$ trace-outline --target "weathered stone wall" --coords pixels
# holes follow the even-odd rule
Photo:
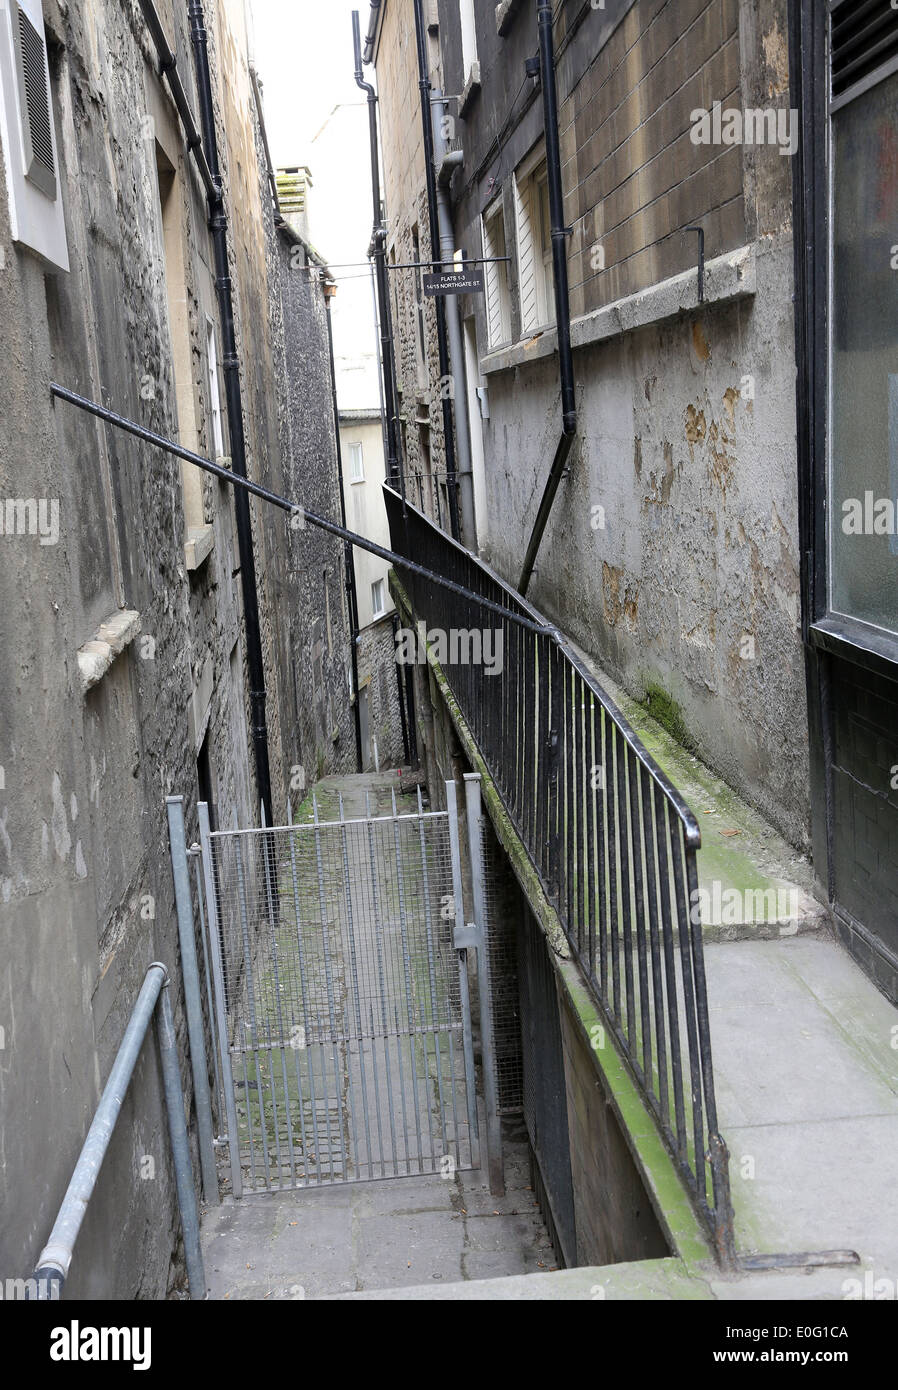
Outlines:
[[[358,651],[358,673],[359,689],[367,692],[369,735],[377,741],[378,759],[381,768],[393,768],[405,765],[406,761],[402,729],[392,616],[388,616],[361,630]]]
[[[195,482],[177,461],[50,399],[53,379],[204,452],[212,450],[205,316],[217,317],[205,200],[136,5],[110,0],[45,0],[71,272],[49,275],[31,254],[11,243],[5,179],[0,179],[0,310],[6,362],[0,410],[0,496],[58,500],[60,541],[46,546],[35,536],[5,534],[0,542],[0,767],[0,1084],[2,1097],[0,1273],[25,1275],[44,1244],[148,963],[157,958],[173,967],[172,994],[186,1086],[186,1050],[164,798],[186,795],[189,836],[196,834],[197,756],[204,737],[216,806],[255,822],[258,799],[249,747],[238,565],[231,491],[213,480],[200,480],[200,527],[212,548],[193,569],[187,565],[187,499]],[[297,312],[292,332],[316,339],[316,361],[326,361],[320,305],[272,303],[271,269],[253,112],[248,103],[242,4],[207,5],[223,173],[232,217],[232,267],[244,385],[250,472],[273,484],[287,447],[291,411],[280,379],[289,362],[278,324]],[[67,1292],[75,1297],[163,1297],[174,1274],[177,1223],[153,1037],[141,1058],[78,1242]],[[291,580],[285,521],[270,525],[253,503],[268,688],[274,794],[284,795],[287,767],[317,760],[320,744],[291,718],[295,687],[283,649],[285,615],[303,633],[326,613],[320,585],[328,558],[309,552],[313,582]],[[140,614],[140,631],[90,691],[82,692],[77,651],[122,607]],[[197,112],[185,7],[163,0],[159,12],[178,52],[191,104]],[[332,602],[334,656],[322,679],[335,691],[346,641],[337,570]],[[173,187],[164,230],[156,160],[166,165]],[[329,409],[320,364],[304,412]],[[340,749],[352,739],[341,715]]]
[[[271,526],[286,535],[283,582],[278,603],[278,664],[284,679],[285,777],[291,767],[304,767],[307,786],[323,775],[356,771],[356,755],[351,693],[350,630],[346,599],[342,544],[316,527],[295,525],[271,512]],[[337,459],[321,261],[289,231],[278,232],[275,264],[283,310],[286,394],[283,421],[287,431],[283,456],[283,492],[309,510],[340,522],[340,483]]]

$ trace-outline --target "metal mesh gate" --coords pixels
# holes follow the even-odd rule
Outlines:
[[[419,799],[417,811],[383,817],[347,818],[320,822],[316,804],[311,822],[273,829],[202,832],[203,848],[233,1194],[443,1171],[479,1166],[470,1015],[464,955],[452,943],[461,886],[457,823],[451,812],[424,812]]]

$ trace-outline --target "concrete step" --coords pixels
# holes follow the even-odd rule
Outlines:
[[[580,1302],[653,1301],[834,1301],[863,1297],[865,1271],[833,1267],[725,1275],[714,1269],[690,1269],[685,1262],[672,1258],[642,1262],[560,1270],[543,1274],[529,1274],[435,1285],[426,1284],[326,1295],[327,1301],[576,1301]],[[872,1285],[868,1274],[865,1286]]]

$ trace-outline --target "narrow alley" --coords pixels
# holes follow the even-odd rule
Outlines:
[[[363,1303],[588,1303],[587,1330],[627,1348],[640,1370],[668,1372],[672,1346],[700,1377],[728,1362],[861,1365],[891,1329],[852,1305],[898,1302],[898,741],[898,11],[893,0],[83,0],[0,0],[0,815],[0,1304],[40,1304],[26,1330],[27,1372],[83,1359],[175,1374],[184,1345],[209,1347],[206,1375],[230,1374],[227,1304],[244,1304],[250,1342],[262,1303],[341,1303],[338,1343],[371,1359],[394,1340],[385,1320],[368,1336]],[[296,1372],[276,1322],[263,1373]]]

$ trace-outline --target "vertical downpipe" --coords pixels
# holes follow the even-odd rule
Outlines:
[[[554,290],[558,343],[563,433],[569,435],[575,434],[577,422],[570,329],[570,313],[567,259],[567,232],[565,225],[558,124],[557,94],[552,19],[552,5],[545,0],[540,0],[538,11],[540,70],[543,101],[547,175],[550,211]]]
[[[520,594],[526,595],[554,500],[566,467],[577,429],[577,419],[570,328],[570,311],[564,207],[558,127],[557,93],[555,69],[552,5],[540,0],[537,13],[539,37],[539,62],[543,101],[547,175],[550,212],[553,270],[562,412],[562,432],[551,467],[527,549],[518,587]]]
[[[232,286],[228,256],[227,221],[218,153],[207,38],[202,0],[187,0],[205,150],[216,191],[209,196],[209,223],[215,260],[216,288],[220,309],[227,410],[233,473],[246,478],[246,452],[239,359],[237,355]],[[266,712],[266,695],[249,496],[244,488],[235,489],[235,502],[251,706],[252,732],[259,795],[271,821],[272,807]]]
[[[345,586],[350,627],[351,664],[357,773],[363,772],[363,761],[358,686],[358,653],[359,627],[353,546],[350,542],[343,540]],[[334,287],[324,283],[323,288],[325,303],[332,398],[341,524],[346,529],[346,513],[342,456],[332,320],[331,315],[331,299],[336,291]]]
[[[458,477],[462,535],[469,549],[476,550],[476,530],[471,452],[471,428],[468,406],[467,379],[460,308],[457,295],[446,296],[445,307],[454,392]],[[451,269],[454,261],[454,231],[448,182],[438,173],[436,188],[440,245],[441,269]],[[438,169],[449,152],[443,128],[447,105],[442,92],[435,88],[432,94],[432,107],[436,117],[433,127],[434,159]],[[449,177],[453,167],[461,164],[463,157],[461,149],[451,153]]]
[[[428,71],[422,0],[414,0],[414,7],[423,133],[423,138],[431,253],[431,262],[435,265],[440,264],[440,245],[431,100],[431,87]],[[451,401],[445,395],[444,384],[451,377],[447,341],[446,314],[444,297],[437,295],[434,300],[436,312],[439,368],[446,469],[446,481],[452,539],[460,540],[454,426]]]
[[[381,202],[377,118],[377,96],[373,86],[363,80],[362,54],[358,11],[353,11],[352,20],[356,85],[365,92],[368,105],[373,217],[373,232],[372,243],[380,327],[382,383],[387,445],[387,472],[390,486],[398,489],[405,500],[404,476],[400,456],[399,439],[397,378],[391,320],[390,298],[386,260],[386,229],[383,223]]]

